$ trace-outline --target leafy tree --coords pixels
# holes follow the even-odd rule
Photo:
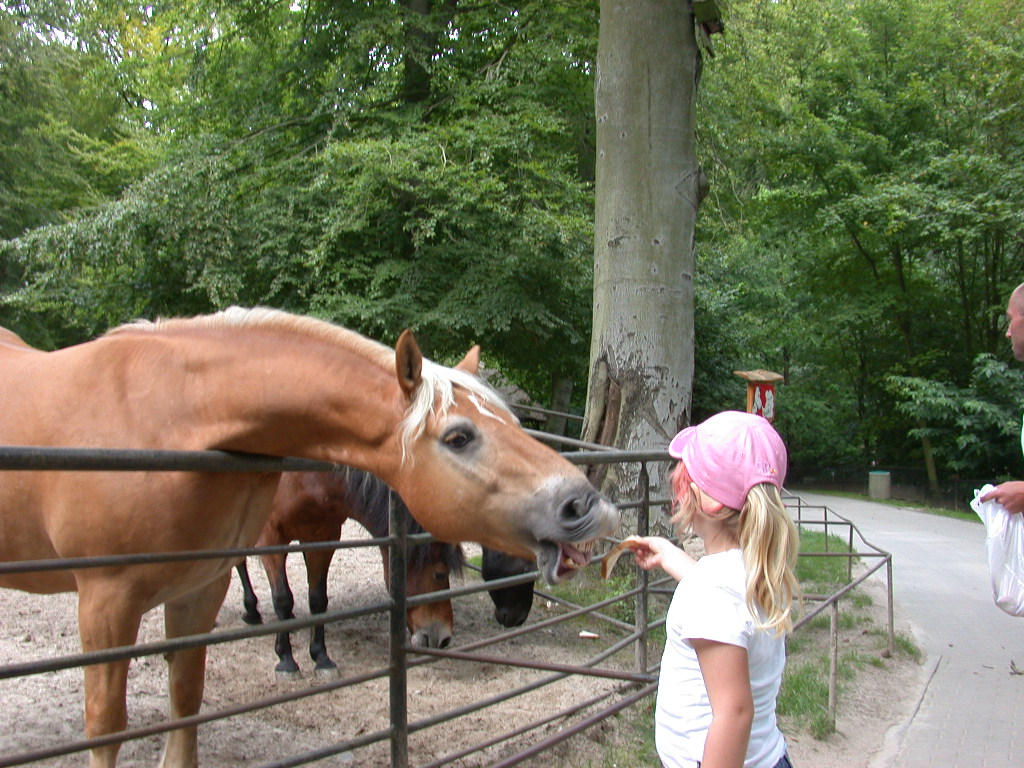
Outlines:
[[[760,307],[774,343],[761,349],[762,357],[787,365],[788,383],[782,388],[781,426],[805,438],[819,434],[815,446],[794,445],[797,455],[836,455],[826,444],[838,433],[825,422],[815,429],[795,428],[798,418],[819,418],[821,408],[795,414],[786,409],[785,394],[798,385],[803,396],[817,390],[821,402],[837,402],[851,425],[837,434],[848,435],[863,457],[891,463],[911,458],[931,464],[933,484],[942,466],[930,454],[932,433],[925,413],[897,410],[886,377],[895,375],[967,385],[976,354],[1002,352],[998,322],[1007,294],[1022,273],[1020,134],[1008,129],[1007,116],[1020,108],[1021,56],[1013,41],[1022,23],[1019,8],[997,1],[966,4],[943,0],[901,0],[897,2],[731,3],[729,30],[704,81],[707,156],[715,227],[698,235],[715,259],[740,249],[758,251],[777,266],[790,300]]]
[[[587,358],[592,207],[588,157],[595,9],[592,4],[523,3],[518,8],[452,3],[312,3],[297,5],[213,4],[143,12],[127,21],[96,5],[96,23],[107,30],[109,61],[137,97],[133,102],[151,132],[166,139],[165,163],[115,199],[81,211],[72,223],[30,233],[0,247],[1,256],[17,268],[19,288],[4,303],[22,313],[61,318],[63,338],[83,335],[134,316],[201,312],[233,302],[262,303],[321,314],[386,341],[407,326],[417,330],[432,355],[451,359],[479,341],[489,365],[501,367],[543,399],[556,379],[583,375]]]
[[[120,121],[123,103],[108,89],[110,73],[99,57],[47,38],[12,11],[0,6],[0,138],[0,239],[14,237],[31,228],[61,220],[80,207],[94,204],[118,193],[128,181],[151,162],[149,143],[136,141],[131,130]]]
[[[929,435],[941,460],[952,471],[987,477],[995,482],[1020,477],[1024,472],[1024,462],[1021,455],[1021,413],[1024,408],[1024,372],[1011,368],[991,355],[983,353],[975,359],[971,380],[966,386],[960,387],[949,383],[916,378],[893,376],[887,382],[896,399],[898,409],[913,419],[928,425]]]

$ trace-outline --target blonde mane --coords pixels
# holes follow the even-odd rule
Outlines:
[[[346,348],[391,372],[395,372],[394,349],[350,330],[313,317],[303,316],[265,307],[247,308],[233,306],[213,314],[184,318],[158,319],[154,321],[139,319],[111,329],[104,335],[111,336],[132,331],[151,332],[172,332],[176,330],[204,329],[257,328],[311,336]],[[503,398],[492,388],[476,376],[457,369],[445,367],[424,358],[422,369],[422,380],[400,424],[403,461],[408,456],[412,444],[424,431],[427,419],[434,413],[445,415],[455,402],[455,386],[465,389],[479,410],[486,414],[488,405],[515,419]]]

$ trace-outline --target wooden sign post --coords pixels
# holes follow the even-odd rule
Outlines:
[[[746,408],[747,412],[761,415],[770,422],[774,421],[776,409],[775,404],[775,384],[784,380],[784,375],[761,369],[749,371],[734,371],[734,374],[747,381],[747,395]]]

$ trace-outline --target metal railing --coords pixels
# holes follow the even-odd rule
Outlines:
[[[262,768],[309,764],[384,741],[390,742],[392,767],[403,768],[410,764],[409,735],[505,702],[575,675],[611,681],[616,685],[502,734],[490,734],[479,743],[454,745],[451,753],[424,765],[442,766],[502,745],[513,751],[491,764],[505,766],[517,764],[572,737],[652,694],[657,688],[658,663],[649,660],[650,633],[664,624],[664,611],[653,621],[649,616],[651,597],[667,598],[670,579],[657,579],[636,567],[636,587],[589,605],[574,605],[545,592],[539,593],[562,604],[561,614],[452,649],[424,649],[407,645],[405,622],[406,608],[419,602],[459,598],[488,589],[532,581],[537,572],[488,583],[469,585],[411,598],[405,594],[405,549],[410,541],[424,538],[406,536],[404,517],[392,510],[390,535],[386,538],[305,545],[132,555],[115,558],[81,558],[0,564],[0,574],[44,570],[210,558],[241,558],[258,554],[390,545],[391,598],[380,603],[303,618],[131,646],[0,665],[0,680],[116,660],[163,654],[186,648],[227,643],[350,620],[386,610],[390,616],[389,664],[305,689],[269,696],[185,718],[0,757],[0,767],[23,765],[112,743],[144,738],[179,728],[211,723],[381,679],[389,678],[389,726],[262,764]],[[298,459],[244,455],[225,452],[131,451],[0,447],[0,470],[174,471],[261,472],[333,470],[335,465]],[[408,670],[443,659],[462,664],[512,665],[531,669],[542,676],[513,689],[488,696],[451,710],[409,722],[407,687]],[[602,621],[622,635],[599,651],[572,663],[548,662],[483,652],[491,646],[583,616]],[[797,497],[787,497],[800,526],[816,525],[847,530],[850,544],[846,553],[813,553],[809,556],[847,556],[850,560],[850,582],[833,595],[812,596],[819,605],[798,621],[798,629],[827,607],[837,612],[838,602],[879,568],[886,566],[889,600],[889,645],[893,647],[891,556],[864,541],[867,551],[854,552],[855,526],[824,508],[805,506]],[[664,451],[626,452],[591,446],[592,450],[562,454],[575,463],[633,464],[638,468],[641,496],[620,506],[636,511],[637,533],[644,535],[649,530],[651,509],[666,504],[664,499],[651,499],[648,465],[671,460]],[[635,621],[631,624],[607,615],[608,608],[623,601],[634,602]],[[879,564],[852,579],[852,558],[878,558]],[[562,726],[557,732],[521,746],[527,735],[555,722]],[[833,679],[836,653],[836,622],[833,617]],[[811,510],[823,510],[822,519],[804,519]],[[620,656],[633,648],[631,662]],[[829,699],[834,719],[834,686]],[[560,440],[539,432],[541,439]]]
[[[827,719],[831,728],[835,729],[838,700],[839,602],[884,568],[885,575],[887,624],[886,629],[887,646],[883,655],[890,658],[895,652],[895,636],[892,555],[866,540],[854,523],[822,505],[808,505],[799,496],[784,494],[784,501],[791,510],[799,528],[820,526],[824,533],[825,550],[821,552],[801,552],[801,558],[841,558],[846,560],[846,584],[831,594],[804,594],[804,601],[818,604],[814,608],[803,613],[794,626],[794,633],[809,625],[815,618],[827,609],[829,613],[829,662]],[[845,547],[839,552],[830,551],[830,542],[836,528],[845,533]],[[869,561],[861,572],[854,577],[853,568],[856,561],[861,559]],[[808,514],[816,515],[808,520]]]

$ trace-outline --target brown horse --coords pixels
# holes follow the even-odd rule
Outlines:
[[[338,540],[345,521],[351,519],[358,522],[375,538],[388,537],[390,489],[368,472],[345,468],[334,472],[291,472],[283,474],[274,499],[273,510],[256,546],[266,546]],[[460,545],[432,542],[411,544],[407,556],[406,594],[412,596],[449,589],[451,572],[460,572],[465,560]],[[409,607],[406,616],[412,645],[433,648],[446,648],[451,639],[454,622],[451,600],[438,601]],[[327,578],[334,554],[334,549],[303,552],[307,576],[310,615],[324,614],[328,605]],[[261,560],[271,586],[272,600],[277,619],[293,619],[294,598],[288,582],[285,553],[262,555]],[[326,650],[324,624],[312,627],[309,650],[317,674],[329,674],[337,669]],[[253,625],[262,622],[257,599],[249,578],[246,563],[236,566],[243,588],[244,621]],[[276,670],[279,674],[292,675],[299,673],[288,631],[276,636],[275,649],[279,659]],[[385,583],[389,582],[390,547],[381,546]],[[422,528],[410,518],[409,533],[423,533]],[[405,515],[408,511],[396,495],[395,502]]]
[[[454,370],[425,361],[410,332],[403,332],[394,350],[322,321],[270,310],[233,308],[210,316],[122,326],[91,342],[52,352],[36,351],[13,339],[0,344],[0,444],[135,449],[227,450],[325,460],[373,472],[399,493],[419,522],[442,541],[474,540],[522,557],[536,556],[546,579],[561,581],[587,560],[595,539],[616,529],[619,513],[568,461],[526,434],[494,394],[475,377],[479,352],[475,347]],[[0,471],[0,561],[253,546],[268,518],[280,473]],[[163,604],[167,638],[208,632],[213,626],[237,559],[118,566],[0,575],[0,586],[45,593],[77,590],[82,648],[86,652],[134,644],[143,613]],[[126,692],[128,660],[85,667],[85,718],[88,737],[122,731],[127,723]],[[202,699],[206,652],[202,646],[169,653],[170,716],[177,719],[198,713]],[[160,763],[165,768],[197,766],[196,728],[192,726],[170,732]],[[119,743],[91,750],[91,768],[115,765]]]

